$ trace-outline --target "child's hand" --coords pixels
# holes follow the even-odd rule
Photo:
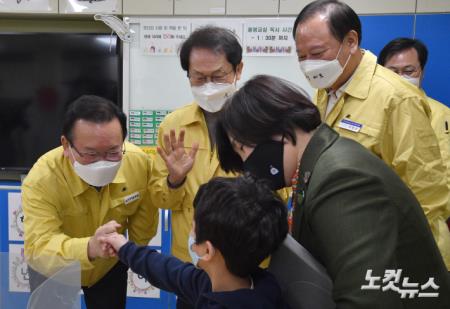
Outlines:
[[[109,251],[110,256],[115,256],[120,249],[127,241],[125,237],[121,234],[115,233],[111,233],[101,238],[102,243],[103,243],[111,247]]]

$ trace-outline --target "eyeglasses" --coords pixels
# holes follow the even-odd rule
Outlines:
[[[227,78],[230,74],[234,72],[234,70],[230,70],[232,71],[226,72],[220,71],[217,73],[210,76],[206,76],[201,74],[189,74],[188,72],[188,77],[190,81],[193,86],[200,86],[205,84],[208,80],[213,83],[227,83]]]
[[[70,147],[75,150],[75,151],[80,157],[89,162],[95,162],[100,160],[104,158],[105,160],[110,161],[117,161],[121,160],[122,156],[126,154],[125,143],[120,149],[103,152],[99,152],[93,151],[81,152],[74,146],[72,142],[69,142]]]

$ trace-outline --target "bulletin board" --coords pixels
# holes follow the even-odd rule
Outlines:
[[[307,82],[300,70],[292,36],[293,17],[273,18],[152,18],[148,17],[136,18],[129,18],[131,28],[135,33],[135,40],[130,44],[124,44],[123,82],[124,110],[172,110],[190,103],[193,99],[186,73],[182,70],[178,55],[179,44],[194,30],[199,26],[211,24],[228,28],[236,34],[244,50],[243,60],[244,64],[243,73],[237,87],[256,74],[271,74],[288,80],[304,88],[312,96],[314,91]],[[158,35],[168,39],[158,41]],[[158,31],[156,27],[163,27]]]

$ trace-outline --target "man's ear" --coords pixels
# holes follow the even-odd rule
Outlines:
[[[69,142],[67,138],[63,135],[62,135],[60,139],[64,150],[64,156],[69,157],[70,157],[69,154]]]
[[[345,44],[348,44],[350,51],[351,54],[354,54],[359,48],[359,44],[358,33],[354,30],[349,31],[349,32],[344,40],[345,40]]]
[[[422,88],[422,84],[425,76],[424,76],[425,74],[424,69],[421,68],[420,81],[419,88]]]
[[[236,81],[240,80],[244,64],[241,60],[241,64],[240,62],[236,67]]]

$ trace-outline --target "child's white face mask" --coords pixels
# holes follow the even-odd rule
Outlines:
[[[198,263],[201,258],[202,260],[202,257],[198,256],[198,254],[192,250],[192,244],[193,246],[196,242],[195,238],[190,235],[189,236],[188,243],[188,247],[189,253],[191,257],[193,265],[197,267],[198,267]]]

